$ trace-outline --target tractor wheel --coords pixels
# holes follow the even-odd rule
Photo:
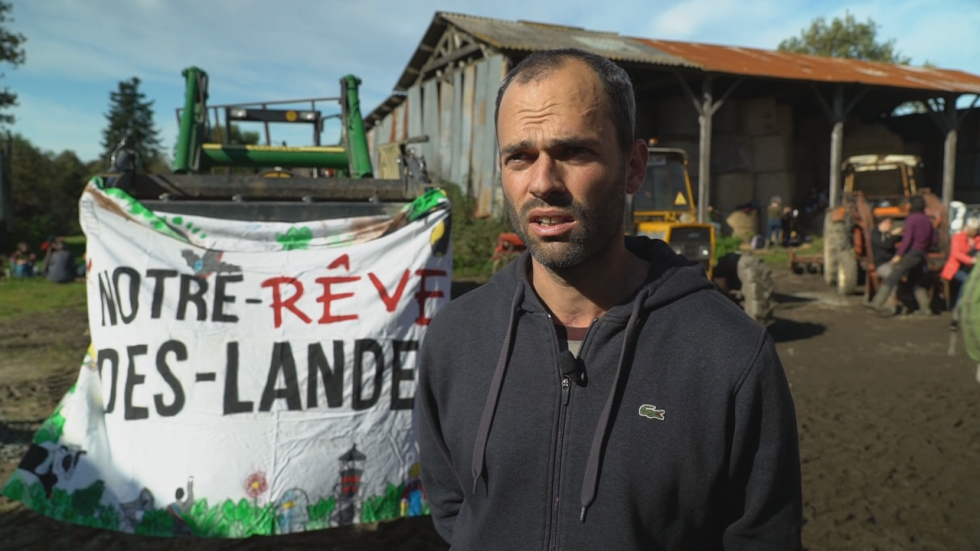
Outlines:
[[[858,272],[859,268],[857,259],[852,249],[843,249],[838,252],[837,267],[837,290],[839,295],[846,296],[853,294],[857,286],[859,274]]]
[[[774,307],[773,295],[774,291],[774,284],[772,278],[771,270],[766,266],[761,257],[747,254],[742,254],[739,259],[737,267],[737,272],[741,285],[741,293],[745,312],[755,320],[764,325],[771,320]]]
[[[834,285],[838,274],[838,254],[840,250],[844,248],[848,238],[844,223],[832,222],[832,213],[828,212],[825,217],[823,250],[824,256],[824,276],[825,282],[829,285]]]

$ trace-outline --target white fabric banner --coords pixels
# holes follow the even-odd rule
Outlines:
[[[450,296],[451,260],[448,202],[440,191],[429,191],[396,216],[296,223],[252,223],[152,212],[118,189],[101,189],[96,180],[86,188],[80,203],[83,228],[87,236],[87,290],[92,343],[75,385],[42,429],[2,493],[54,518],[92,526],[151,535],[231,537],[294,532],[428,513],[420,482],[412,415],[418,347],[428,322]]]

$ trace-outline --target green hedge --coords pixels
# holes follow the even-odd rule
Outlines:
[[[512,231],[510,226],[491,217],[481,219],[474,216],[476,202],[474,198],[466,196],[458,185],[445,182],[442,186],[452,203],[452,226],[453,272],[454,277],[490,276],[492,271],[492,257],[498,234]]]

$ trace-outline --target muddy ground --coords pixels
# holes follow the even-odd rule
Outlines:
[[[809,550],[980,550],[980,387],[975,378],[975,369],[958,341],[951,357],[948,313],[931,319],[878,319],[860,308],[861,297],[836,297],[816,275],[797,276],[778,269],[776,275],[780,304],[770,331],[775,339],[796,399],[801,438],[805,509],[804,543]],[[0,322],[0,481],[6,480],[37,427],[73,381],[86,343],[84,313],[65,311],[36,317],[32,321]],[[222,549],[252,551],[262,549],[413,550],[445,549],[426,518],[385,523],[372,530],[337,530],[274,538],[253,538],[242,541],[181,541],[148,539],[67,525],[46,519],[0,497],[0,549],[162,550],[167,549]]]

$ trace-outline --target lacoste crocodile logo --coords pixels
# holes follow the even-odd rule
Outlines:
[[[645,417],[649,419],[664,420],[665,410],[661,409],[657,409],[655,405],[644,404],[639,407],[639,416]]]

